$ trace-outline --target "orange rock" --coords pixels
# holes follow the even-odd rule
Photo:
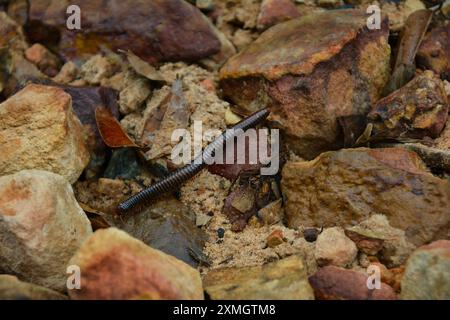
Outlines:
[[[53,76],[57,75],[60,66],[60,62],[57,56],[55,55],[42,45],[38,43],[36,43],[25,51],[25,56],[29,61],[33,63],[44,73],[49,76]]]
[[[277,246],[283,243],[284,242],[284,238],[283,233],[280,229],[275,229],[267,238],[267,243],[268,247],[272,248]]]
[[[418,64],[423,67],[432,70],[438,74],[443,78],[450,80],[450,23],[447,22],[445,25],[433,29],[426,35],[419,48],[416,59]]]
[[[257,19],[257,29],[263,30],[268,28],[278,23],[299,17],[300,15],[297,8],[291,0],[263,0],[261,4],[260,12]]]
[[[124,232],[114,228],[97,230],[82,246],[71,260],[70,264],[79,265],[82,271],[81,290],[69,290],[70,299],[107,299],[111,300],[120,299],[203,299],[203,290],[199,272],[183,262],[169,255],[148,246]]]

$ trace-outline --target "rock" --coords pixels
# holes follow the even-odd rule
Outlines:
[[[38,67],[40,71],[49,76],[56,76],[58,72],[60,65],[60,61],[58,57],[41,44],[36,43],[25,51],[25,56],[29,61],[33,63]]]
[[[334,266],[327,266],[322,268],[309,278],[309,281],[314,290],[315,298],[321,300],[396,300],[397,297],[393,289],[385,283],[381,283],[381,289],[368,289],[367,282],[368,276],[360,272],[341,268]]]
[[[383,215],[376,214],[352,227],[347,229],[346,232],[352,240],[356,241],[358,247],[362,247],[361,251],[367,254],[376,255],[382,263],[391,268],[400,266],[406,262],[406,260],[415,248],[413,244],[408,241],[405,231],[394,228],[389,224],[387,217]],[[381,243],[381,248],[379,247]]]
[[[231,109],[227,109],[225,115],[225,123],[228,125],[233,125],[241,121],[243,118],[240,116],[231,111]]]
[[[284,242],[284,238],[283,233],[280,229],[275,229],[267,238],[267,245],[269,248],[273,248],[283,243]]]
[[[4,175],[27,169],[40,169],[54,172],[60,174],[72,183],[76,181],[86,166],[89,160],[89,154],[83,139],[83,129],[72,109],[71,97],[60,88],[30,84],[0,105],[0,143],[2,151],[2,156],[0,160],[0,174]]]
[[[308,300],[314,299],[313,293],[308,281],[304,264],[300,257],[295,255],[284,259],[261,266],[250,267],[232,268],[213,269],[206,274],[203,279],[203,286],[210,299],[215,300]]]
[[[17,173],[0,177],[0,269],[7,273],[13,274],[24,280],[60,291],[65,291],[66,285],[68,261],[81,244],[92,232],[89,221],[75,199],[71,186],[62,176],[50,172],[37,170],[24,170]]]
[[[151,89],[149,84],[147,80],[140,78],[133,81],[126,87],[120,92],[119,98],[119,102],[120,112],[123,114],[128,114],[137,111],[143,105],[144,101],[148,98],[151,93]]]
[[[299,17],[300,15],[297,8],[291,0],[262,0],[261,6],[259,14],[257,20],[257,27],[260,31],[268,28],[278,23],[282,22]]]
[[[448,116],[448,104],[443,82],[431,71],[426,71],[420,75],[417,76],[407,84],[383,99],[379,100],[368,115],[369,122],[373,124],[372,134],[372,138],[379,139],[412,138],[415,139],[423,139],[424,137],[437,138],[445,126]]]
[[[17,279],[17,277],[9,275],[0,275],[0,300],[66,300],[67,297],[55,291],[33,284],[21,281]]]
[[[192,266],[197,267],[199,263],[204,259],[202,251],[207,237],[204,231],[196,226],[192,213],[178,200],[171,198],[163,198],[150,206],[141,212],[125,216],[121,216],[114,219],[113,225],[121,229],[155,249],[160,250],[165,253],[171,255]]]
[[[437,238],[446,236],[449,228],[450,185],[448,181],[438,178],[427,172],[423,163],[415,153],[399,148],[383,148],[377,149],[357,148],[324,153],[311,162],[287,162],[283,169],[281,186],[285,199],[285,208],[288,226],[294,229],[300,225],[320,227],[343,226],[352,226],[376,213],[386,215],[391,226],[405,231],[407,239],[417,246]]]
[[[343,267],[350,266],[355,259],[358,251],[355,243],[346,236],[343,229],[339,227],[334,227],[323,230],[323,232],[318,235],[315,248],[315,257],[319,266],[332,265]]]
[[[14,20],[3,11],[0,11],[0,48],[5,47],[11,50],[23,51],[27,49],[28,46],[22,27]]]
[[[149,1],[145,0],[133,1],[114,0],[109,2],[107,7],[101,0],[84,0],[76,2],[82,11],[81,28],[80,32],[67,29],[66,25],[68,1],[57,1],[37,0],[30,3],[29,18],[30,29],[35,30],[30,36],[34,40],[60,33],[61,37],[59,51],[68,60],[94,54],[100,51],[101,47],[106,47],[114,51],[118,49],[130,50],[141,58],[151,63],[162,61],[194,61],[216,53],[220,50],[220,42],[203,18],[199,10],[185,1],[177,0],[165,0]],[[50,35],[48,30],[54,30]]]
[[[369,31],[366,27],[367,16],[364,11],[354,10],[338,10],[311,14],[276,25],[263,33],[257,40],[229,60],[220,71],[220,84],[226,97],[238,106],[238,113],[247,114],[268,106],[272,112],[268,119],[285,131],[285,138],[291,149],[300,156],[311,159],[323,151],[340,147],[343,143],[337,119],[342,116],[365,115],[380,96],[381,91],[389,77],[389,66],[390,48],[387,42],[388,31],[387,20],[383,19],[381,29]]]
[[[358,228],[356,232],[350,229],[345,230],[345,235],[352,240],[360,251],[368,255],[375,255],[383,248],[383,244],[384,240],[378,238],[369,232],[359,231]]]
[[[277,200],[260,209],[257,214],[260,219],[267,225],[271,225],[277,223],[283,219],[284,215],[284,210],[282,206],[282,200],[281,198]]]
[[[317,3],[320,7],[324,7],[328,8],[339,7],[345,4],[343,0],[318,0]]]
[[[79,73],[79,71],[75,63],[71,61],[69,61],[64,64],[61,68],[58,74],[52,78],[53,81],[60,84],[64,84],[66,85],[74,81],[78,77]]]
[[[408,260],[403,278],[401,284],[401,298],[408,300],[450,300],[450,241],[446,240],[440,240],[419,248],[412,254]]]
[[[91,237],[87,239],[71,260],[71,264],[78,265],[82,271],[82,281],[80,290],[69,290],[70,299],[80,300],[105,299],[109,300],[124,299],[184,299],[203,299],[203,290],[199,272],[178,259],[150,247],[122,231],[115,228],[97,230]]]
[[[22,26],[26,24],[28,17],[28,1],[26,0],[10,0],[7,6],[7,14],[14,20]]]
[[[140,172],[140,167],[138,162],[137,155],[135,150],[131,148],[121,148],[112,151],[112,155],[104,172],[104,177],[112,179],[117,179],[130,180],[135,179]]]
[[[89,84],[96,85],[100,84],[103,80],[110,77],[114,75],[114,73],[118,71],[119,66],[115,65],[113,61],[107,57],[100,55],[95,55],[88,60],[81,68],[81,77],[89,83]]]
[[[450,24],[448,22],[444,25],[433,29],[426,35],[421,44],[417,53],[416,59],[418,64],[424,68],[432,70],[444,79],[444,78],[450,81],[450,57],[448,53],[450,50]]]

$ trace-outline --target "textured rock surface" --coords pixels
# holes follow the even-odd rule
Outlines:
[[[315,251],[315,257],[319,266],[332,265],[344,267],[351,265],[355,259],[358,251],[355,243],[346,236],[343,229],[339,227],[334,227],[323,230],[319,235],[316,242]]]
[[[436,28],[430,31],[423,40],[417,54],[416,60],[420,66],[433,70],[443,78],[450,80],[450,54],[449,56],[450,48],[450,24],[447,20],[447,24]]]
[[[66,28],[66,10],[71,1],[51,0],[37,0],[31,2],[29,14],[30,28],[34,32],[30,36],[37,41],[53,36],[61,31],[60,52],[66,57],[75,58],[87,54],[96,54],[102,45],[114,50],[121,49],[130,50],[140,57],[151,63],[159,61],[196,60],[218,52],[220,48],[220,42],[201,15],[198,9],[184,1],[178,0],[147,0],[131,1],[115,0],[109,1],[107,7],[102,0],[84,0],[76,2],[82,13],[82,32],[75,32]]]
[[[416,77],[403,87],[384,98],[378,101],[372,110],[368,115],[369,122],[373,123],[372,137],[377,138],[408,138],[421,139],[425,137],[437,138],[445,126],[448,116],[448,104],[443,82],[431,71],[427,71]]]
[[[301,258],[297,256],[292,256],[263,266],[234,268],[228,268],[211,270],[203,279],[203,285],[207,294],[211,299],[216,300],[228,299],[235,300],[281,299],[286,300],[310,300],[314,299],[313,293],[308,281],[304,264]]]
[[[337,117],[365,114],[379,97],[380,90],[388,80],[390,48],[387,42],[388,29],[386,20],[383,20],[381,29],[368,31],[366,27],[366,12],[355,10],[340,10],[312,14],[276,25],[265,32],[254,42],[235,56],[229,59],[220,71],[220,83],[225,95],[237,104],[241,113],[249,114],[258,109],[268,106],[272,112],[269,119],[285,131],[287,143],[302,157],[313,158],[322,151],[342,146]]]
[[[61,294],[55,291],[39,286],[29,283],[23,282],[17,279],[17,277],[9,275],[0,275],[0,300],[66,300],[67,296]]]
[[[0,48],[5,47],[13,50],[24,51],[28,46],[21,26],[17,22],[7,15],[4,11],[0,11]]]
[[[125,217],[121,216],[115,219],[114,225],[121,229],[155,249],[160,250],[177,258],[195,267],[198,265],[199,261],[195,259],[197,255],[202,256],[202,250],[207,237],[203,230],[197,228],[194,222],[190,217],[192,214],[189,209],[176,199],[170,198],[164,198],[163,200],[155,202],[145,210]]]
[[[436,300],[450,300],[450,241],[446,240],[439,240],[428,245],[422,246],[414,252],[408,260],[401,285],[401,299]]]
[[[29,61],[33,63],[44,73],[49,76],[55,76],[58,72],[60,65],[60,61],[58,57],[41,44],[37,43],[32,46],[25,51],[25,56]]]
[[[115,228],[98,230],[85,242],[71,260],[71,264],[80,266],[82,274],[80,290],[70,290],[69,294],[72,299],[203,299],[203,291],[199,272],[181,261],[160,251],[147,246],[142,242]]]
[[[311,162],[288,162],[283,169],[282,190],[285,196],[287,222],[290,227],[307,226],[347,226],[354,225],[374,214],[386,214],[391,226],[405,231],[407,238],[417,246],[437,238],[445,237],[449,231],[450,185],[448,181],[435,177],[426,171],[423,163],[415,153],[397,148],[373,149],[359,148],[324,153]]]
[[[261,6],[259,14],[257,20],[257,28],[263,30],[268,28],[278,23],[286,21],[300,16],[298,10],[294,4],[291,0],[262,0]]]
[[[81,244],[92,232],[90,224],[85,214],[76,201],[70,184],[61,176],[50,172],[37,170],[25,170],[15,174],[0,177],[0,269],[8,273],[17,275],[20,279],[45,286],[60,291],[65,291],[68,261]]]
[[[315,274],[308,279],[313,288],[316,299],[325,300],[395,300],[397,297],[393,289],[385,283],[381,283],[381,289],[368,289],[367,282],[368,276],[363,273],[351,270],[340,268],[333,266],[328,266],[322,268]]]
[[[83,129],[78,119],[72,111],[71,97],[62,90],[58,88],[31,84],[0,105],[0,143],[2,154],[0,161],[0,174],[4,175],[27,169],[40,169],[54,172],[63,176],[71,183],[76,181],[89,161],[89,154],[83,139]]]

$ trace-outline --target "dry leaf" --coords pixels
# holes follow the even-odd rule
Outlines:
[[[94,231],[98,229],[103,229],[111,227],[111,225],[106,221],[105,217],[105,213],[102,212],[92,208],[89,206],[83,203],[79,202],[80,207],[84,210],[86,214],[91,223],[91,225]]]
[[[152,66],[148,63],[143,60],[130,51],[128,50],[126,53],[128,62],[129,62],[133,69],[139,74],[145,77],[150,80],[156,81],[160,81],[165,82],[165,80],[161,74]]]
[[[97,124],[98,129],[103,140],[107,146],[112,148],[127,147],[138,147],[125,132],[116,118],[112,115],[110,111],[102,107],[100,107],[95,110],[95,116]]]

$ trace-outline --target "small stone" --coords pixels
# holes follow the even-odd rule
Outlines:
[[[78,265],[82,271],[82,284],[81,289],[68,290],[71,299],[80,300],[88,300],[97,299],[101,300],[144,299],[158,300],[163,299],[203,299],[203,290],[199,272],[183,262],[158,250],[151,248],[142,242],[115,228],[97,230],[93,235],[86,240],[70,261],[70,264]]]
[[[303,231],[304,239],[308,242],[314,242],[316,241],[318,236],[320,233],[320,231],[318,229],[314,228],[308,228]]]
[[[8,48],[9,50],[13,50],[24,51],[28,46],[22,27],[14,20],[3,11],[0,11],[0,48]]]
[[[401,298],[408,300],[450,300],[450,241],[446,240],[440,240],[419,248],[411,255],[407,262],[403,278],[401,284]]]
[[[148,81],[144,79],[140,78],[132,82],[120,92],[119,98],[119,102],[120,112],[123,114],[128,114],[136,111],[142,106],[144,102],[149,96],[151,92],[151,89]]]
[[[369,122],[373,124],[372,137],[379,139],[386,139],[405,138],[422,139],[426,137],[433,138],[437,138],[445,126],[448,116],[448,108],[447,97],[443,82],[431,71],[427,70],[412,80],[404,86],[383,99],[379,100],[368,115]]]
[[[283,233],[280,229],[275,229],[267,238],[267,245],[269,248],[273,248],[283,243],[284,242],[284,238]]]
[[[203,279],[203,285],[206,292],[212,300],[261,300],[265,299],[282,300],[313,300],[314,298],[311,287],[308,282],[306,271],[303,260],[298,256],[295,255],[284,259],[261,266],[234,268],[226,268],[210,270]]]
[[[97,85],[101,83],[102,80],[110,77],[118,70],[118,66],[114,65],[114,63],[108,58],[101,55],[95,55],[86,62],[81,68],[81,77],[89,83],[93,85]]]
[[[41,44],[36,43],[25,51],[25,56],[28,60],[36,65],[39,69],[41,71],[45,74],[52,77],[57,75],[59,68],[61,63],[58,57]]]
[[[300,15],[297,8],[291,0],[262,0],[261,6],[259,14],[257,20],[257,27],[260,31],[268,28],[278,23],[282,22],[299,17]]]
[[[432,70],[444,79],[450,80],[450,54],[449,56],[450,48],[450,23],[448,22],[442,26],[432,29],[424,38],[418,50],[416,59],[419,65],[425,68]],[[450,5],[446,6],[450,8]]]
[[[375,255],[383,248],[383,244],[384,240],[383,239],[379,239],[372,237],[366,233],[346,229],[345,232],[346,236],[350,238],[356,245],[360,251],[368,255]]]
[[[218,238],[220,239],[224,238],[225,232],[226,231],[222,228],[219,228],[217,231]]]
[[[282,200],[281,198],[269,204],[263,208],[259,209],[258,213],[257,213],[259,218],[261,219],[263,223],[267,225],[271,225],[275,224],[279,222],[283,219],[284,215],[284,210],[282,206]]]
[[[79,73],[79,72],[78,68],[74,62],[70,61],[67,61],[61,68],[58,74],[51,79],[54,81],[60,84],[68,84],[74,81],[78,77]]]
[[[381,283],[380,289],[369,289],[367,284],[368,282],[368,276],[360,272],[341,268],[334,266],[327,266],[320,269],[319,271],[309,278],[309,281],[314,290],[315,298],[321,300],[396,300],[397,297],[393,289],[385,283]]]
[[[0,175],[6,175],[26,169],[40,169],[55,172],[65,177],[70,183],[74,183],[82,173],[89,160],[89,153],[84,141],[84,133],[82,125],[72,109],[72,98],[60,88],[30,84],[0,105],[0,144],[2,152],[0,159]]]
[[[355,259],[358,251],[355,243],[346,236],[343,229],[339,227],[334,227],[323,230],[319,235],[316,242],[315,253],[315,257],[319,266],[330,265],[345,267],[351,265]]]
[[[76,200],[70,185],[62,176],[50,172],[38,170],[24,170],[17,173],[0,177],[0,269],[8,273],[16,275],[22,280],[34,283],[60,291],[65,291],[67,276],[66,270],[69,260],[85,239],[92,234],[90,222]]]
[[[18,280],[17,277],[10,275],[0,275],[0,300],[66,300],[68,297],[64,295],[57,292],[44,287],[29,283]]]

